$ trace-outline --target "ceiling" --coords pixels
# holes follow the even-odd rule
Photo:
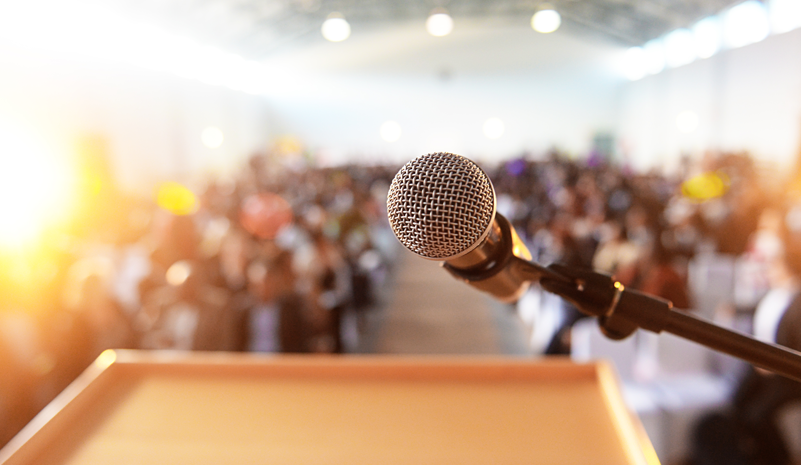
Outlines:
[[[362,30],[375,30],[395,23],[417,21],[423,22],[434,7],[445,7],[453,17],[458,29],[460,18],[490,18],[499,19],[509,24],[527,24],[532,14],[544,3],[539,0],[112,0],[127,14],[157,23],[209,44],[213,44],[252,59],[263,59],[287,49],[322,41],[320,26],[330,12],[341,12],[350,23],[354,34]],[[564,24],[574,31],[582,31],[621,45],[639,45],[679,27],[686,27],[705,17],[716,13],[743,0],[552,0],[551,4],[561,13]]]

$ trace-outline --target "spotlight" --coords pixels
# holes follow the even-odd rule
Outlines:
[[[541,33],[550,33],[555,31],[561,26],[561,16],[552,6],[545,4],[532,16],[531,25],[534,30]]]
[[[762,3],[755,0],[750,0],[733,7],[723,14],[723,39],[725,44],[730,48],[735,48],[740,47],[763,40],[770,32],[770,25],[766,8]]]
[[[426,28],[429,33],[434,36],[439,37],[447,35],[453,30],[453,20],[446,10],[441,8],[437,8],[432,11],[426,22]]]
[[[323,37],[332,42],[340,42],[345,40],[351,35],[351,29],[349,24],[340,13],[336,12],[330,14],[323,24],[321,30]]]
[[[769,13],[771,24],[772,33],[783,33],[801,27],[801,1],[795,0],[770,0],[768,4],[769,6]]]
[[[655,39],[646,43],[643,48],[644,52],[645,64],[646,71],[650,74],[657,74],[664,70],[666,63],[666,61],[663,40]]]
[[[669,33],[664,39],[665,55],[667,65],[671,67],[678,67],[692,62],[696,57],[696,53],[694,45],[694,37],[692,32],[688,29],[680,28]]]
[[[695,24],[692,29],[694,38],[695,50],[696,55],[700,58],[709,58],[718,52],[721,46],[722,32],[721,22],[718,17],[714,16],[703,19]]]
[[[646,54],[643,48],[639,47],[631,47],[626,52],[623,61],[623,71],[625,75],[629,80],[634,81],[641,79],[647,75],[647,63]]]

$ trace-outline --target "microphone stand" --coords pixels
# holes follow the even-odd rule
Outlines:
[[[664,331],[738,358],[801,383],[801,353],[787,348],[757,340],[747,335],[718,326],[704,319],[673,309],[670,301],[636,291],[626,289],[622,284],[603,274],[585,270],[578,270],[555,264],[546,268],[515,256],[510,265],[519,278],[528,281],[538,281],[545,290],[558,295],[569,301],[585,314],[598,317],[601,330],[609,338],[619,340],[628,337],[639,327],[656,333]]]

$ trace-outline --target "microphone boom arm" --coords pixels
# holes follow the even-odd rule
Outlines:
[[[609,338],[619,340],[630,336],[638,327],[657,333],[664,331],[738,358],[801,383],[801,353],[781,346],[760,341],[742,333],[721,327],[701,318],[673,309],[670,301],[636,291],[628,290],[620,283],[606,275],[586,270],[577,270],[555,264],[544,268],[537,264],[515,257],[514,267],[521,278],[533,281],[537,280],[543,288],[564,298],[572,303],[585,314],[598,317],[601,330]]]
[[[674,309],[670,301],[640,292],[628,289],[608,275],[586,270],[579,270],[556,264],[545,267],[520,257],[516,250],[517,246],[524,247],[505,218],[500,213],[496,216],[499,232],[496,253],[489,253],[489,258],[469,268],[460,268],[447,261],[441,265],[455,277],[482,291],[488,292],[501,301],[509,303],[516,301],[532,282],[538,282],[547,291],[558,295],[574,304],[581,312],[598,318],[601,330],[609,339],[620,340],[630,336],[639,328],[658,333],[665,331],[715,350],[728,354],[770,371],[801,382],[801,353],[787,348],[757,340],[747,335],[718,326],[708,321]]]

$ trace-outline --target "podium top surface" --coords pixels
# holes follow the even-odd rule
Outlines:
[[[577,364],[561,359],[538,360],[448,357],[320,357],[108,351],[0,452],[0,460],[7,464],[132,464],[155,463],[186,464],[427,464],[652,464],[659,463],[638,422],[624,407],[613,373],[605,363]]]

